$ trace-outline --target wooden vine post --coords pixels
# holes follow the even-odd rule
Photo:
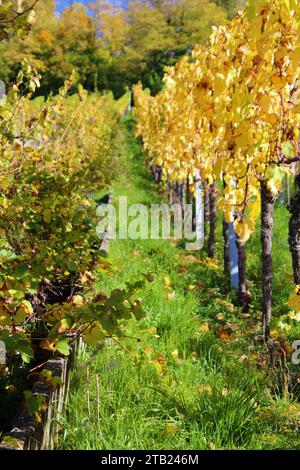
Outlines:
[[[272,278],[273,274],[272,257],[272,236],[274,221],[274,210],[275,198],[271,191],[268,188],[266,183],[262,181],[261,186],[261,237],[262,259],[262,323],[265,340],[268,341],[270,336],[270,324],[272,316]]]

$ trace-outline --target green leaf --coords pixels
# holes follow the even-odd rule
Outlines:
[[[117,321],[113,321],[115,320],[110,316],[111,315],[105,314],[99,317],[99,321],[104,330],[108,332],[109,333],[113,332],[116,329],[117,325]]]
[[[27,407],[29,414],[33,415],[42,409],[45,405],[45,401],[44,396],[40,395],[35,395],[30,391],[24,391],[23,393],[26,400]]]
[[[141,319],[145,318],[146,314],[141,304],[137,304],[139,305],[134,306],[133,311],[133,313],[135,317],[137,320],[141,320]]]
[[[17,258],[17,256],[13,251],[5,249],[1,249],[0,252],[0,257],[9,259],[13,259]]]
[[[51,329],[48,335],[48,338],[52,339],[54,338],[58,338],[60,334],[71,329],[74,323],[74,318],[72,317],[67,317],[60,320],[51,328]]]
[[[62,354],[66,356],[68,356],[70,354],[70,350],[69,345],[67,341],[68,340],[61,340],[55,345],[55,349]]]
[[[83,336],[85,343],[90,345],[96,347],[99,342],[105,339],[105,334],[104,334],[102,329],[99,324],[93,324]]]
[[[292,158],[295,154],[295,152],[293,144],[291,141],[287,141],[283,143],[282,148],[283,153],[285,157],[290,158]]]
[[[105,303],[105,305],[109,307],[121,305],[125,300],[127,296],[127,294],[124,290],[118,289],[116,289],[112,291],[110,297]]]
[[[0,340],[4,342],[7,352],[11,353],[15,353],[16,343],[17,338],[10,334],[9,331],[5,330],[3,330],[0,335]]]
[[[277,165],[273,164],[271,165],[269,165],[266,172],[266,179],[269,180],[281,181],[282,179],[282,175],[281,170]]]
[[[46,378],[52,378],[52,371],[48,370],[44,369],[46,370],[43,370],[40,374],[41,377]]]
[[[22,304],[26,307],[27,311],[28,314],[32,315],[33,313],[33,308],[31,303],[27,300],[22,300]]]
[[[22,359],[24,363],[30,363],[30,362],[34,357],[33,349],[28,341],[24,340],[21,339],[18,344],[18,349],[20,353]]]

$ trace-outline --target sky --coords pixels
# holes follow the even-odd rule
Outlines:
[[[70,5],[72,2],[72,0],[56,0],[57,8],[58,11],[62,11],[65,7]],[[89,0],[75,0],[78,2],[87,5],[89,2]]]
[[[57,7],[57,11],[60,12],[65,8],[73,3],[82,3],[82,4],[87,6],[90,2],[90,0],[55,0]],[[115,3],[119,3],[122,5],[126,5],[126,0],[121,0],[118,2]],[[109,3],[114,3],[114,0],[108,0],[111,2]]]

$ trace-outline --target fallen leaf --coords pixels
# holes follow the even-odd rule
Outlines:
[[[179,352],[177,349],[171,352],[172,359],[173,358],[176,362],[179,358]]]
[[[208,321],[205,322],[199,326],[199,331],[204,332],[209,332],[210,330],[210,326]]]
[[[167,423],[165,427],[165,433],[170,434],[170,433],[174,433],[179,430],[181,426],[175,423]]]
[[[218,313],[216,316],[217,320],[221,321],[222,320],[224,319],[224,314],[222,313]]]
[[[210,258],[207,258],[204,263],[208,268],[215,270],[219,270],[221,269],[219,265],[218,265],[216,261]]]
[[[202,262],[193,255],[189,255],[185,256],[184,260],[189,263],[200,264],[202,264]]]
[[[144,351],[145,355],[149,358],[147,359],[151,359],[151,357],[154,351],[153,348],[147,346],[144,349]]]
[[[178,271],[180,273],[184,273],[188,272],[188,268],[185,266],[181,266]]]
[[[246,313],[241,313],[237,316],[239,316],[239,318],[246,319],[250,318],[251,316],[250,314]]]
[[[162,354],[159,354],[156,359],[157,362],[163,365],[166,365],[166,361],[163,356]]]
[[[217,333],[218,338],[222,341],[227,342],[233,341],[234,337],[233,337],[231,332],[230,330],[226,331],[223,330],[223,329],[219,329]]]
[[[280,345],[281,349],[285,352],[286,355],[288,355],[292,354],[294,350],[293,349],[290,344],[284,341],[285,342],[281,342]]]
[[[219,305],[226,308],[231,312],[229,313],[234,313],[235,309],[234,305],[232,303],[222,299],[217,299],[215,303],[217,305]]]
[[[229,387],[225,386],[222,391],[222,396],[227,396],[229,392],[228,388]]]
[[[239,363],[242,363],[249,362],[249,359],[247,355],[245,354],[243,355],[239,358]]]
[[[208,285],[204,282],[202,280],[198,280],[197,283],[198,286],[204,288],[204,289],[208,288]]]
[[[270,334],[271,338],[276,339],[280,338],[282,335],[282,333],[278,330],[276,329],[272,329],[270,332]]]
[[[199,393],[201,394],[205,394],[212,395],[213,393],[212,387],[208,384],[201,384],[197,386],[198,390]]]
[[[167,299],[169,300],[173,300],[175,296],[175,291],[167,293]]]
[[[236,323],[235,323],[230,322],[225,325],[224,326],[224,330],[229,330],[233,332],[235,332],[239,330],[240,328],[238,324]]]

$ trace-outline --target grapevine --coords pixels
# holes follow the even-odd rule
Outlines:
[[[140,85],[135,87],[138,126],[137,133],[142,135],[145,147],[150,153],[155,163],[163,167],[164,174],[180,182],[188,175],[195,177],[200,169],[203,185],[207,180],[210,185],[217,183],[222,193],[218,203],[219,209],[223,211],[226,223],[233,222],[239,243],[243,246],[254,232],[257,220],[261,213],[262,229],[263,285],[263,324],[265,336],[268,340],[272,308],[271,282],[272,278],[272,227],[274,203],[280,192],[284,175],[290,173],[291,165],[299,160],[298,144],[300,111],[298,98],[299,88],[299,2],[279,0],[274,2],[267,0],[256,2],[250,0],[244,12],[239,14],[227,27],[214,28],[208,46],[195,46],[191,57],[186,57],[174,67],[166,69],[163,91],[154,98],[143,92]]]

